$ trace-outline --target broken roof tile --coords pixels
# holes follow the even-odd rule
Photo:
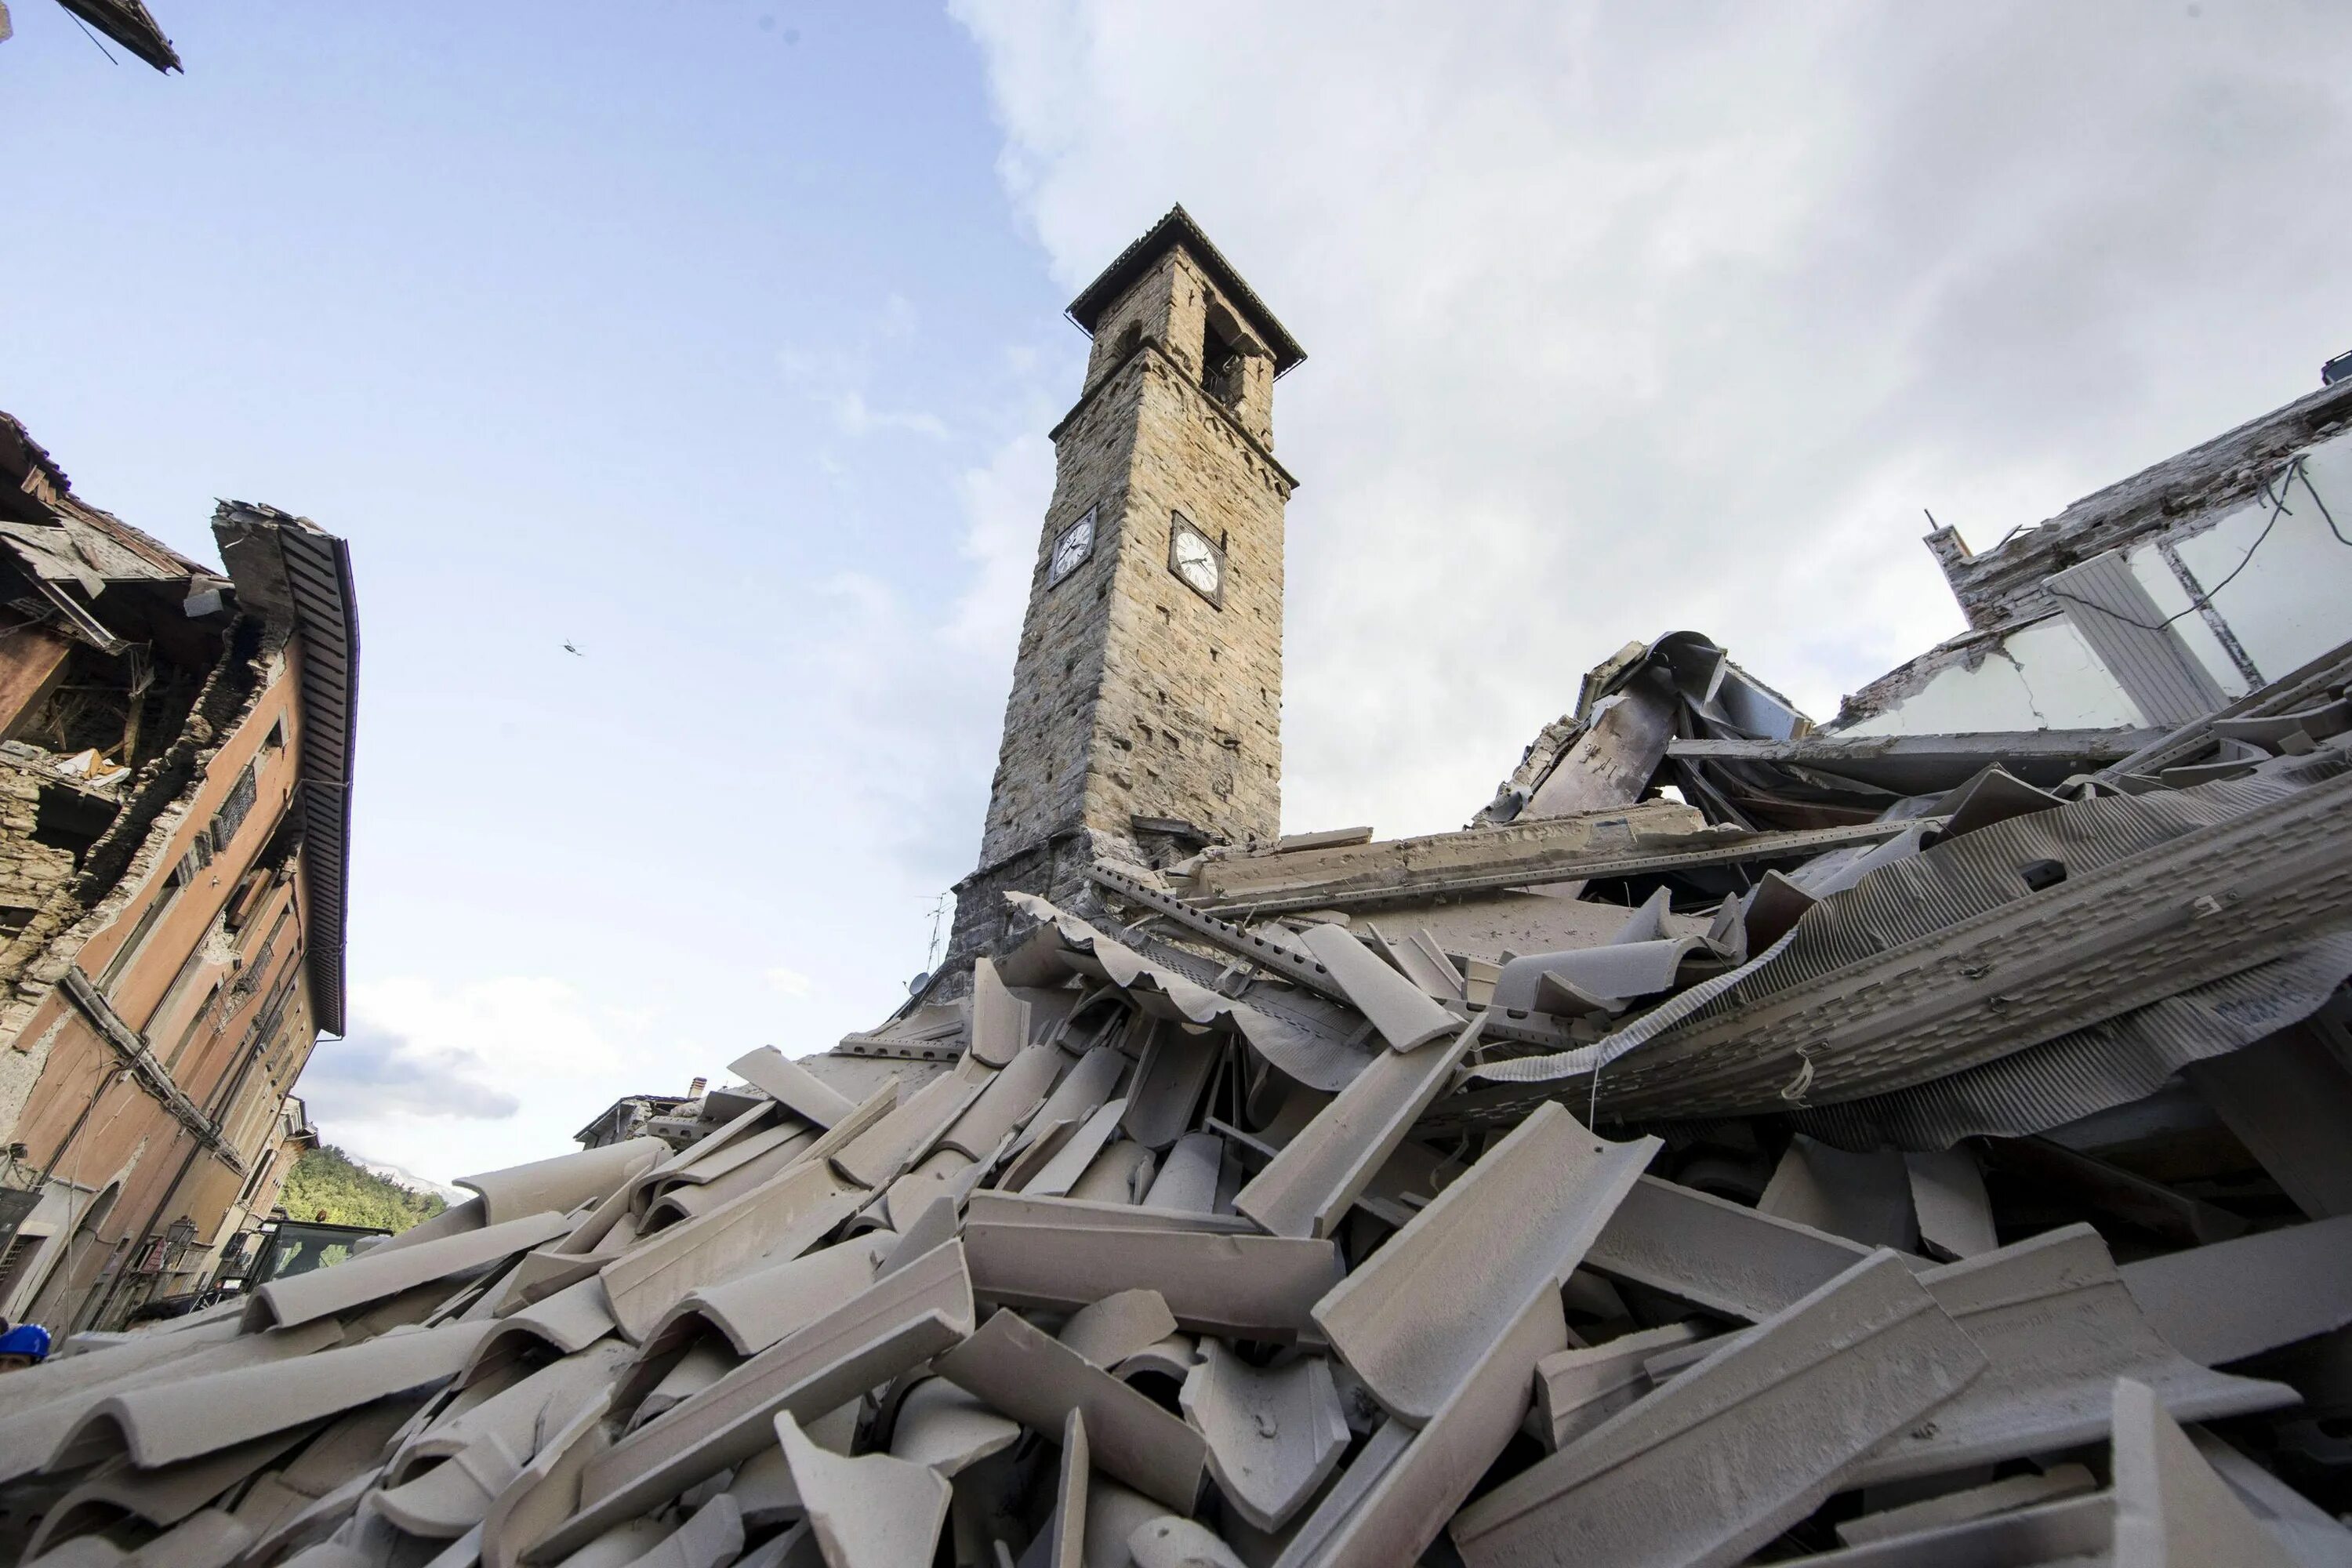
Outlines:
[[[1194,1505],[1205,1467],[1205,1444],[1199,1435],[1149,1399],[1030,1324],[1011,1309],[1000,1309],[981,1330],[937,1362],[939,1373],[1027,1427],[1057,1432],[1073,1413],[1084,1413],[1091,1458],[1094,1466],[1172,1510],[1189,1513]]]
[[[1986,1357],[1892,1252],[1879,1251],[1642,1401],[1490,1491],[1454,1520],[1452,1535],[1470,1568],[1606,1562],[1665,1562],[1728,1568],[1815,1508],[1841,1484],[1850,1463],[1968,1386],[1985,1369]]]
[[[1206,1440],[1211,1472],[1228,1504],[1260,1531],[1277,1531],[1304,1505],[1337,1465],[1350,1438],[1328,1363],[1320,1355],[1302,1355],[1286,1363],[1261,1369],[1245,1363],[1216,1338],[1201,1341],[1201,1360],[1191,1368],[1181,1391],[1181,1407],[1185,1418]]]
[[[1097,863],[1066,910],[1034,898],[963,1002],[923,997],[830,1056],[739,1058],[744,1086],[669,1101],[651,1137],[467,1178],[478,1195],[352,1260],[152,1330],[75,1338],[69,1354],[0,1382],[0,1500],[55,1558],[532,1568],[565,1560],[805,1568],[953,1553],[997,1568],[1415,1563],[1445,1530],[1470,1568],[1591,1561],[1722,1563],[1845,1540],[1836,1563],[2088,1560],[2210,1541],[2235,1561],[2336,1561],[2352,1537],[2294,1487],[2340,1408],[2342,1219],[2284,1223],[2340,1207],[2330,1130],[2352,941],[2327,921],[2352,874],[2335,796],[2352,777],[2352,652],[2162,737],[1822,735],[1703,638],[1681,635],[1612,660],[1476,829],[1384,845],[1352,831],[1268,851],[1213,847],[1164,874]],[[1620,805],[1546,818],[1563,759],[1625,771]],[[1612,718],[1648,704],[1674,723],[1655,758]],[[2223,1416],[2278,1472],[2180,1421]],[[2131,745],[2102,779],[2066,775]]]
[[[1316,1304],[1313,1315],[1335,1348],[1391,1415],[1416,1423],[1428,1422],[1531,1295],[1555,1296],[1659,1145],[1653,1139],[1614,1144],[1589,1133],[1563,1106],[1541,1107],[1452,1184],[1393,1238]]]

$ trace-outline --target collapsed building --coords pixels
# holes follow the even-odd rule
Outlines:
[[[65,473],[14,418],[0,414],[0,1317],[71,1329],[117,1326],[134,1310],[235,1269],[311,1131],[292,1089],[320,1033],[342,1031],[344,884],[357,638],[347,554],[341,541],[272,508],[222,502],[214,521],[226,572],[187,558],[75,496]]]
[[[352,1260],[134,1335],[82,1334],[65,1359],[0,1380],[0,1521],[31,1562],[803,1568],[1625,1564],[2352,1563],[2352,904],[2350,385],[2332,385],[1983,551],[1933,536],[1969,629],[1813,721],[1705,636],[1678,632],[1607,659],[1463,831],[1382,842],[1368,827],[1278,836],[1281,504],[1296,482],[1272,458],[1271,384],[1300,351],[1179,208],[1073,305],[1096,347],[1060,451],[979,866],[961,887],[950,960],[884,1024],[798,1059],[763,1047],[698,1094],[625,1100],[565,1155],[464,1178],[472,1199]]]

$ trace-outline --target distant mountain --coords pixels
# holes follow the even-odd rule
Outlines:
[[[324,1145],[303,1153],[287,1178],[278,1203],[290,1219],[381,1227],[397,1233],[442,1212],[447,1204],[437,1192],[423,1191],[390,1179],[337,1148]]]

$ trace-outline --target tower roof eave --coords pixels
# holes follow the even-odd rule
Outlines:
[[[1304,350],[1179,203],[1118,257],[1067,306],[1066,315],[1091,336],[1105,311],[1166,251],[1181,244],[1209,276],[1214,286],[1248,317],[1250,322],[1265,338],[1274,358],[1276,375],[1283,374],[1307,357]]]

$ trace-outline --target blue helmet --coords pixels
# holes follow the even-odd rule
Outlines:
[[[16,1355],[28,1357],[36,1361],[45,1359],[50,1349],[51,1336],[47,1329],[37,1324],[22,1324],[0,1335],[0,1356]]]

